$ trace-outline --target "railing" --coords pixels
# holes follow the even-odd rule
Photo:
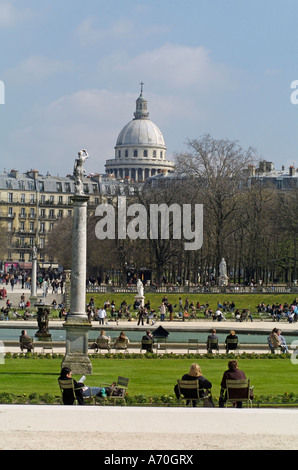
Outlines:
[[[156,287],[152,285],[144,288],[145,293],[172,293],[181,294],[185,293],[190,294],[245,294],[298,294],[298,286],[258,286],[254,287],[246,286],[227,286],[223,287],[213,286],[164,286]],[[137,293],[137,287],[134,285],[130,286],[110,285],[95,285],[89,284],[86,288],[86,293]]]

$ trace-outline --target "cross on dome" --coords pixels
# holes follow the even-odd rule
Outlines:
[[[143,96],[143,88],[144,84],[143,80],[140,84],[141,88],[141,92],[140,95],[136,101],[136,111],[134,114],[135,119],[148,119],[149,115],[147,108],[147,101]]]

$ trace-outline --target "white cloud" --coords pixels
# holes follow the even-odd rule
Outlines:
[[[103,172],[106,159],[114,158],[114,148],[118,135],[123,127],[132,119],[135,108],[135,101],[138,94],[114,93],[107,90],[95,90],[83,90],[63,97],[38,110],[33,114],[26,116],[26,123],[10,136],[10,147],[19,160],[14,159],[14,165],[21,171],[34,167],[42,173],[49,171],[54,174],[64,175],[72,171],[73,161],[78,151],[82,148],[86,148],[90,156],[86,164],[86,170],[90,172]],[[165,125],[169,126],[178,116],[183,118],[190,103],[171,96],[160,96],[152,94],[148,97],[150,117],[163,131]],[[9,167],[9,163],[3,161],[3,165]],[[13,148],[22,149],[21,154]],[[185,138],[184,134],[181,138],[181,145]]]
[[[27,8],[23,9],[18,9],[13,5],[12,1],[0,0],[0,27],[11,27],[23,21],[30,19],[35,16],[32,10]]]
[[[72,63],[69,61],[62,61],[54,59],[49,58],[44,56],[30,56],[23,60],[15,67],[7,70],[3,73],[4,79],[8,82],[12,84],[25,84],[34,82],[39,81],[51,76],[69,71],[72,67]]]
[[[189,132],[195,133],[186,123],[191,122],[196,131],[202,122],[210,117],[211,110],[203,102],[206,89],[211,95],[220,89],[231,86],[231,72],[223,66],[212,62],[210,53],[203,47],[189,47],[167,44],[159,48],[139,55],[130,60],[119,54],[115,61],[115,54],[101,60],[96,76],[102,75],[100,71],[119,78],[124,89],[130,89],[133,78],[136,88],[134,93],[114,92],[102,89],[87,89],[63,96],[44,107],[33,108],[26,113],[26,121],[17,128],[10,136],[9,143],[10,153],[17,155],[14,165],[21,171],[34,167],[42,173],[65,174],[72,172],[73,161],[79,149],[86,148],[90,156],[86,165],[87,171],[104,171],[105,160],[114,158],[114,148],[119,132],[133,117],[135,102],[139,93],[138,82],[145,79],[145,96],[148,100],[149,118],[159,126],[164,135],[168,149],[168,158],[183,145]],[[73,64],[40,56],[32,56],[27,58],[14,68],[6,71],[5,81],[13,80],[19,83],[39,81],[56,74],[70,71]],[[167,142],[167,132],[172,138]],[[8,167],[9,163],[3,161],[3,165]],[[117,31],[121,32],[120,24]]]
[[[72,172],[73,161],[78,151],[82,148],[86,148],[91,156],[87,163],[90,171],[104,171],[104,165],[107,158],[114,158],[114,148],[118,134],[123,126],[130,120],[124,105],[132,101],[124,94],[114,94],[104,90],[84,90],[61,98],[53,102],[48,106],[35,111],[35,115],[27,116],[26,124],[11,135],[11,146],[16,146],[23,149],[19,162],[15,163],[21,170],[28,161],[27,166],[35,166],[42,174],[49,170],[52,174],[57,173],[61,175]]]
[[[99,43],[104,39],[113,39],[116,37],[121,37],[125,38],[132,33],[133,29],[133,24],[130,20],[126,19],[118,19],[108,26],[102,27],[96,23],[96,19],[92,17],[88,17],[82,21],[76,29],[75,33],[79,39],[82,46],[95,45]]]
[[[132,76],[138,76],[145,71],[146,80],[151,83],[157,83],[162,84],[170,89],[191,88],[198,90],[210,89],[215,86],[220,87],[230,87],[235,85],[232,78],[232,71],[228,67],[223,64],[217,64],[211,60],[211,53],[204,46],[193,47],[170,44],[166,44],[161,47],[141,54],[136,57],[122,64],[114,65],[115,71]],[[112,68],[114,63],[111,63]]]
[[[140,29],[140,23],[127,18],[120,17],[108,24],[101,25],[99,20],[94,17],[87,17],[77,27],[75,30],[75,34],[78,38],[82,46],[102,45],[103,41],[108,41],[111,43],[120,41],[120,46],[127,45],[129,41],[138,41],[141,33],[143,39],[147,37],[162,35],[169,32],[170,28],[167,24],[154,24],[154,23],[147,25],[143,23]],[[108,47],[110,49],[110,43]]]

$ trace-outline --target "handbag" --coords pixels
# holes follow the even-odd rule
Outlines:
[[[203,407],[214,407],[214,405],[211,393],[207,391],[205,393],[204,391],[203,402]]]

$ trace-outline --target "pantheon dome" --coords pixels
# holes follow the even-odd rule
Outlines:
[[[149,114],[147,110],[147,102],[143,95],[143,84],[142,82],[140,95],[136,101],[136,110],[134,114],[134,119],[124,126],[117,139],[115,149],[115,158],[107,160],[105,165],[107,174],[112,174],[118,179],[125,179],[132,180],[136,182],[145,181],[147,178],[162,172],[166,174],[175,170],[175,166],[174,162],[166,160],[166,147],[162,133],[158,126],[149,119]]]

